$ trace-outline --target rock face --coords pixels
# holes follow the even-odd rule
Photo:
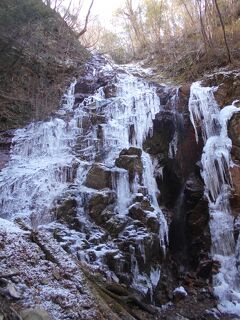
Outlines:
[[[36,268],[33,273],[23,273],[22,279],[28,294],[32,289],[33,302],[38,303],[38,292],[45,299],[50,298],[51,304],[40,303],[41,312],[27,309],[22,314],[23,319],[34,318],[49,319],[44,310],[60,320],[65,317],[71,319],[156,319],[160,318],[177,319],[181,313],[188,319],[200,319],[207,308],[213,308],[215,304],[211,291],[212,274],[219,272],[219,265],[210,257],[211,239],[209,228],[209,213],[208,204],[204,196],[204,188],[199,161],[203,150],[203,142],[196,143],[194,131],[189,118],[188,103],[190,89],[189,85],[177,88],[154,85],[154,91],[140,79],[125,78],[124,70],[120,72],[118,67],[112,71],[103,58],[98,55],[87,64],[85,76],[76,80],[74,108],[60,112],[58,135],[62,134],[66,149],[60,154],[52,147],[50,156],[67,160],[72,173],[69,177],[61,166],[55,170],[60,178],[56,185],[63,183],[61,194],[57,196],[49,212],[53,221],[33,231],[23,223],[19,222],[24,231],[18,242],[14,235],[19,253],[23,244],[26,256],[18,256],[17,261],[29,270],[31,264]],[[233,158],[239,162],[239,118],[237,113],[229,123],[229,135],[233,142]],[[234,166],[232,170],[234,191],[231,201],[234,217],[238,218],[240,193],[239,186],[240,167]],[[116,310],[127,303],[127,315],[120,310],[117,316],[101,310],[92,292],[101,292],[101,296]],[[163,310],[161,315],[152,315],[151,310],[145,303],[161,305],[172,302],[172,309]],[[0,147],[8,154],[11,141],[11,133],[3,133]],[[144,123],[141,110],[149,103],[154,105],[146,114],[148,121]],[[0,244],[6,252],[13,247],[13,242],[3,239]],[[140,313],[130,310],[134,303],[148,313]],[[128,96],[131,84],[138,95]],[[240,227],[235,223],[235,237],[239,235]],[[125,96],[119,104],[118,91]],[[32,307],[32,300],[25,305],[24,309]],[[163,213],[170,230],[165,234],[166,227]],[[116,308],[110,297],[120,303]],[[48,193],[53,189],[53,184],[49,184]],[[138,144],[137,138],[142,138],[143,144]],[[159,96],[161,103],[155,105]],[[169,243],[164,242],[168,236]],[[47,141],[45,148],[50,147]],[[192,308],[189,312],[188,303]]]
[[[107,188],[111,188],[112,186],[112,174],[111,170],[110,170],[103,165],[99,164],[94,164],[89,171],[86,178],[85,184],[87,187],[100,190],[101,189]]]
[[[141,149],[130,147],[129,149],[125,149],[121,151],[118,158],[116,159],[115,163],[117,167],[126,169],[128,171],[130,182],[132,182],[137,174],[140,178],[142,175],[143,167],[141,159],[142,151]]]
[[[230,120],[228,126],[228,132],[229,136],[232,141],[232,155],[234,160],[239,161],[240,161],[240,113],[237,113],[233,115],[233,116]]]
[[[211,75],[205,77],[202,83],[205,86],[214,86],[218,87],[216,91],[215,92],[215,98],[221,108],[222,106],[222,108],[227,105],[231,105],[233,101],[239,98],[240,92],[240,76],[239,71],[230,71],[228,72],[218,72]]]
[[[5,132],[0,132],[0,171],[8,161],[10,156],[10,151],[13,135],[14,134],[13,131],[3,131]]]

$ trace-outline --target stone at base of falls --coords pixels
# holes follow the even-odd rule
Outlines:
[[[21,294],[18,291],[12,282],[7,280],[4,278],[0,278],[0,294],[5,297],[7,297],[11,299],[19,299],[21,298]]]
[[[108,168],[103,165],[99,164],[93,164],[87,175],[85,183],[84,183],[87,187],[99,190],[107,188],[112,188],[112,171]]]
[[[68,226],[73,227],[75,228],[73,229],[79,229],[81,226],[80,222],[77,218],[77,203],[76,199],[72,198],[67,198],[56,207],[55,212],[57,220],[60,220],[66,223]]]
[[[185,288],[181,286],[179,287],[174,289],[173,294],[174,302],[179,302],[181,300],[185,299],[185,298],[187,295],[187,293],[185,289],[183,289]]]
[[[23,320],[51,320],[51,318],[49,314],[44,310],[39,308],[34,308],[36,309],[28,309],[21,311],[21,313],[20,314]]]

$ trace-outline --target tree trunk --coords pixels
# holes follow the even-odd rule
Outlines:
[[[87,27],[89,18],[91,11],[94,1],[95,0],[92,0],[90,5],[85,19],[85,23],[83,29],[79,32],[77,36],[78,36],[78,38],[82,36],[87,30]]]
[[[224,40],[226,48],[228,58],[228,62],[231,63],[232,63],[231,55],[227,40],[225,28],[221,13],[219,8],[217,0],[214,0],[215,5],[220,21],[223,33]]]

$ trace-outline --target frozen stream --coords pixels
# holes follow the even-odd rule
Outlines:
[[[198,127],[200,127],[204,143],[204,148],[201,161],[202,165],[202,175],[205,185],[205,195],[209,201],[210,227],[212,242],[212,254],[214,259],[220,263],[220,271],[214,277],[214,290],[216,295],[219,299],[219,309],[223,312],[240,315],[240,277],[238,268],[236,255],[238,250],[235,246],[234,233],[234,219],[231,213],[229,202],[229,198],[231,190],[231,178],[229,170],[232,164],[230,154],[232,143],[228,137],[227,128],[228,121],[234,113],[240,110],[233,105],[227,106],[221,110],[218,106],[213,96],[214,88],[201,87],[200,83],[194,83],[191,88],[191,95],[189,103],[189,109],[192,123],[194,127],[197,141],[198,141]]]

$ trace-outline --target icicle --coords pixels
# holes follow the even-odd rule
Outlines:
[[[128,173],[126,170],[122,169],[118,169],[113,176],[113,185],[117,195],[117,210],[119,214],[119,215],[124,216],[127,214],[127,209],[129,205],[130,201],[130,195],[129,178]]]
[[[208,199],[209,203],[209,207],[210,219],[209,223],[212,242],[212,254],[214,259],[220,262],[221,265],[219,273],[215,275],[213,281],[215,294],[219,299],[219,309],[223,312],[227,312],[238,315],[240,311],[240,279],[236,265],[237,263],[235,253],[234,226],[234,220],[230,211],[229,198],[231,187],[231,178],[229,170],[231,163],[231,158],[230,154],[231,148],[231,141],[228,137],[227,132],[227,122],[235,112],[240,110],[233,105],[225,107],[220,111],[213,96],[214,88],[205,88],[200,86],[200,83],[194,83],[191,88],[191,94],[189,102],[189,108],[191,120],[195,130],[196,140],[198,143],[198,134],[197,127],[201,128],[203,140],[205,144],[201,161],[202,163],[202,175],[205,185],[205,195]]]
[[[46,217],[56,198],[66,189],[68,184],[73,177],[71,169],[75,160],[72,154],[71,146],[73,142],[75,133],[74,123],[68,123],[61,119],[56,118],[45,122],[39,122],[31,124],[25,128],[16,130],[11,151],[11,157],[8,165],[0,172],[0,190],[1,216],[11,218],[20,217],[29,217],[33,214],[38,216],[38,220],[41,224],[41,217]],[[61,109],[72,109],[74,102],[74,89],[76,82],[75,80],[70,86],[65,96],[66,100]]]

